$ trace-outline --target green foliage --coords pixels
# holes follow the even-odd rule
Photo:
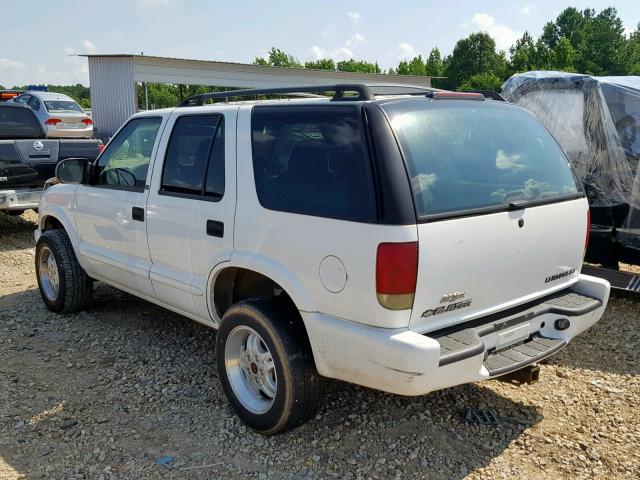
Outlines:
[[[418,55],[409,61],[404,60],[399,63],[397,70],[397,74],[402,75],[417,75],[422,76],[426,75],[426,64],[423,59],[422,55]]]
[[[310,69],[336,71],[336,65],[333,59],[319,59],[321,60],[311,61],[305,62],[304,68]]]
[[[270,50],[268,57],[268,61],[261,57],[256,57],[253,64],[260,65],[266,65],[275,67],[288,68],[303,68],[302,64],[293,56],[288,54],[282,50],[274,47]]]
[[[577,52],[569,40],[565,37],[561,37],[553,50],[553,67],[557,70],[569,72],[574,72],[576,71],[575,67],[577,59]]]
[[[468,37],[458,41],[447,63],[445,74],[448,77],[447,82],[448,87],[454,89],[467,82],[471,82],[472,77],[482,74],[492,74],[499,78],[504,78],[506,71],[506,58],[503,52],[496,52],[496,45],[494,40],[486,33],[473,33]]]
[[[493,73],[481,73],[472,76],[466,81],[459,86],[459,90],[492,90],[497,91],[500,87],[503,82],[500,77],[499,77]]]
[[[554,54],[550,67],[554,69],[572,71],[596,75],[614,75],[628,73],[629,69],[627,53],[627,45],[630,41],[625,38],[622,20],[618,17],[617,10],[612,7],[607,8],[596,14],[595,10],[589,9],[581,11],[571,7],[561,12],[555,21],[545,24],[541,38],[542,44]]]
[[[440,51],[437,47],[432,49],[430,53],[427,61],[425,65],[425,74],[429,76],[444,76],[444,66]]]
[[[349,72],[370,73],[383,73],[379,66],[377,62],[371,63],[366,61],[350,59],[349,60],[341,61],[337,63],[337,71]]]
[[[640,75],[640,22],[637,28],[630,36],[625,51],[624,56],[626,59],[627,64],[626,68],[629,75]]]
[[[615,8],[609,7],[598,13],[593,9],[578,10],[572,6],[564,10],[552,21],[545,24],[539,38],[535,39],[528,31],[509,49],[510,59],[501,51],[497,52],[495,41],[486,33],[475,33],[458,41],[451,55],[443,58],[438,48],[432,49],[426,59],[420,54],[411,59],[402,60],[395,68],[389,68],[386,73],[404,75],[422,75],[448,78],[432,80],[433,85],[440,88],[461,89],[484,89],[497,90],[506,78],[515,73],[533,70],[557,70],[598,75],[640,75],[640,26],[627,38],[624,34],[623,24]],[[268,58],[256,57],[253,64],[286,68],[303,68],[320,70],[368,73],[383,73],[377,62],[352,59],[336,62],[329,58],[301,63],[297,58],[274,46],[269,52]],[[182,85],[148,84],[149,108],[173,107],[189,96],[210,91],[218,91],[222,88]],[[66,86],[47,85],[49,91],[64,93],[75,99],[84,108],[90,107],[89,88],[78,84]],[[146,108],[144,87],[140,83],[137,91],[139,108]],[[17,89],[28,88],[13,86]]]

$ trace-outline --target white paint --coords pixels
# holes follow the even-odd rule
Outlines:
[[[345,266],[340,259],[332,255],[329,255],[322,260],[319,269],[319,276],[324,287],[329,291],[333,293],[338,293],[344,289],[347,281],[347,274]]]

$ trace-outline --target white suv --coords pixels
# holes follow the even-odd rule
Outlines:
[[[293,89],[297,93],[334,91],[335,96],[236,102],[234,97],[294,93],[283,89],[206,94],[189,99],[178,108],[137,113],[114,136],[94,165],[82,160],[63,160],[56,173],[60,183],[44,191],[37,233],[36,268],[42,298],[50,310],[65,313],[83,309],[91,298],[92,280],[99,280],[217,329],[217,365],[225,393],[240,418],[259,432],[272,434],[300,424],[312,415],[321,395],[323,376],[403,395],[422,395],[434,390],[495,377],[524,368],[556,352],[600,318],[608,300],[609,283],[580,273],[589,226],[587,201],[561,149],[541,124],[522,108],[476,95],[412,88],[336,85]]]

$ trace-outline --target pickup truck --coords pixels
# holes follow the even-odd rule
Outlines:
[[[2,102],[0,106],[0,210],[11,215],[19,215],[27,209],[37,209],[45,181],[55,175],[55,167],[60,160],[71,158],[85,158],[93,161],[97,156],[102,144],[96,139],[48,139],[32,110],[26,106]]]
[[[210,93],[190,98],[181,107],[137,113],[118,131],[95,162],[65,160],[56,167],[59,183],[45,190],[39,212],[35,266],[40,293],[47,308],[64,315],[87,307],[96,279],[217,329],[216,356],[219,379],[231,405],[246,424],[264,434],[279,433],[312,417],[322,395],[325,376],[400,395],[415,395],[526,370],[535,381],[535,364],[561,349],[600,319],[609,297],[609,283],[580,273],[589,230],[588,202],[562,150],[546,129],[527,110],[477,94],[435,91],[419,87],[350,85]],[[236,97],[265,96],[287,92],[313,95],[286,100],[232,101]],[[334,90],[333,98],[314,95]]]

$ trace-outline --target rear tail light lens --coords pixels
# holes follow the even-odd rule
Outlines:
[[[408,242],[406,243],[382,243],[378,245],[376,265],[376,288],[378,301],[384,308],[395,310],[412,309],[416,288],[418,264],[418,242]]]
[[[48,125],[55,125],[62,122],[62,120],[57,118],[50,118],[46,120],[45,124]]]
[[[103,143],[99,143],[97,149],[98,147],[98,153],[100,153],[105,149],[105,145]]]
[[[93,124],[93,121],[91,119],[87,118],[81,121],[82,123],[88,126]]]

